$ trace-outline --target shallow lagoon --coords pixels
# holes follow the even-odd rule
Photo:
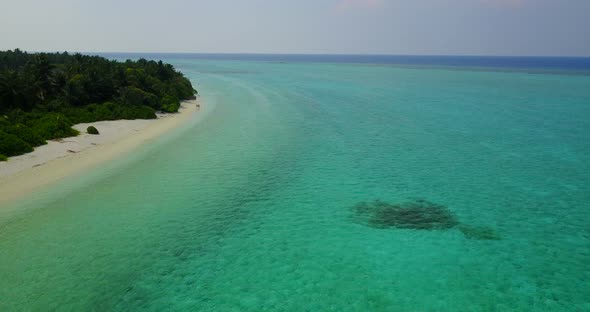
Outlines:
[[[457,69],[453,70],[353,64],[303,63],[167,58],[196,82],[208,112],[206,120],[193,123],[105,167],[74,178],[34,196],[2,215],[0,226],[0,311],[123,311],[579,311],[590,310],[590,174],[590,76]],[[445,207],[457,223],[442,229],[367,226],[354,218],[353,208],[360,202],[410,203],[422,199]],[[488,233],[498,239],[473,239]]]

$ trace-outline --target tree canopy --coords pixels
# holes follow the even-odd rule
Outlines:
[[[0,155],[13,156],[31,151],[34,146],[45,144],[47,140],[76,135],[77,131],[71,128],[72,124],[105,120],[128,119],[156,119],[155,111],[160,111],[172,113],[178,111],[181,101],[191,98],[196,92],[188,79],[170,64],[142,59],[135,61],[118,62],[97,56],[63,53],[38,53],[32,54],[17,50],[0,52]]]

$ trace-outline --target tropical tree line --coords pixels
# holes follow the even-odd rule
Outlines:
[[[173,113],[178,111],[181,101],[193,97],[196,92],[189,80],[169,64],[145,60],[118,62],[97,56],[63,53],[36,53],[32,54],[17,50],[0,52],[0,160],[32,151],[35,146],[46,144],[46,140],[62,138],[79,134],[71,126],[75,124],[105,120],[130,119],[154,119],[157,111]]]

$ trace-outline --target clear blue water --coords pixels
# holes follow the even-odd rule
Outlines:
[[[590,76],[549,67],[535,68],[543,71],[482,69],[481,64],[399,66],[395,64],[360,64],[364,62],[230,59],[160,55],[188,75],[201,93],[206,117],[143,147],[132,154],[60,184],[4,209],[0,222],[0,311],[590,311],[590,83]],[[461,225],[441,230],[376,228],[355,218],[354,205],[376,199],[394,204],[423,199],[445,206]],[[464,228],[480,230],[465,234]]]
[[[511,56],[426,56],[404,55],[318,55],[310,54],[306,55],[288,54],[211,54],[177,53],[160,54],[154,53],[98,53],[109,58],[122,60],[142,58],[154,59],[170,58],[188,60],[224,60],[291,63],[333,63],[356,64],[390,65],[395,66],[437,68],[451,69],[455,68],[475,70],[479,69],[484,70],[521,71],[541,73],[577,74],[590,75],[590,57],[533,57]]]

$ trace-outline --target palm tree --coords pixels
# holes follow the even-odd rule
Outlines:
[[[19,78],[17,72],[10,70],[5,70],[0,73],[0,111],[5,111],[14,107],[17,98],[19,93]]]
[[[37,98],[42,102],[44,101],[47,96],[51,91],[52,70],[54,66],[52,65],[44,54],[39,54],[34,57],[32,61],[27,64],[27,70],[28,78],[31,79],[31,84],[34,89],[34,92]]]

